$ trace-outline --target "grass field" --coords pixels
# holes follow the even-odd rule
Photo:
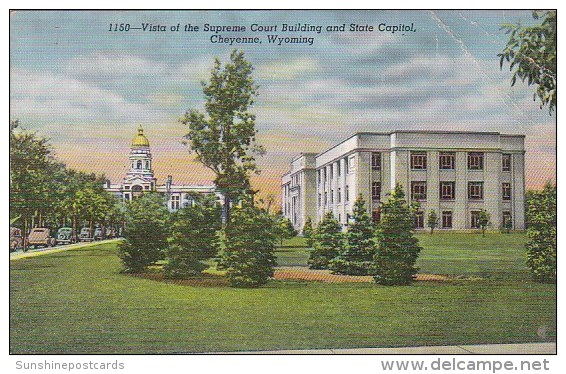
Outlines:
[[[115,244],[102,244],[87,248],[10,261],[10,353],[164,353],[319,348],[338,348],[551,341],[556,340],[556,286],[531,282],[522,270],[522,234],[484,238],[488,246],[470,239],[445,234],[431,237],[419,236],[425,249],[419,262],[424,271],[471,275],[494,274],[498,276],[473,280],[465,279],[448,282],[419,282],[407,287],[388,287],[359,283],[332,284],[313,282],[273,281],[260,289],[235,289],[227,287],[192,287],[154,281],[121,274]],[[281,265],[301,265],[308,255],[300,239],[293,239],[278,254]],[[475,248],[476,255],[466,252],[466,248]]]
[[[513,279],[529,279],[529,274],[525,264],[526,260],[524,246],[526,238],[524,233],[512,233],[508,234],[492,233],[486,233],[485,237],[477,233],[459,233],[435,232],[432,236],[426,233],[416,234],[423,249],[417,263],[421,273],[450,275],[455,276],[490,278]],[[278,264],[282,266],[307,266],[309,251],[303,238],[297,237],[284,242],[284,246],[278,249]]]

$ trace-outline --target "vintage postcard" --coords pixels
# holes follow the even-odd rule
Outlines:
[[[10,268],[9,353],[14,355],[242,353],[327,354],[556,354],[557,330],[556,265],[556,10],[144,10],[11,10],[10,15],[10,163],[9,168]],[[466,361],[423,361],[419,370],[483,370]],[[513,360],[505,370],[538,370],[549,363]],[[21,370],[61,369],[62,363],[21,361]],[[122,370],[120,360],[100,361],[98,369]]]

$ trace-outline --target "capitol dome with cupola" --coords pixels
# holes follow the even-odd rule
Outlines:
[[[108,180],[104,186],[105,190],[113,194],[124,202],[129,202],[147,192],[154,192],[165,196],[168,210],[172,212],[193,204],[195,196],[199,194],[205,195],[216,194],[220,204],[223,200],[221,194],[217,193],[213,185],[174,185],[172,176],[168,176],[165,184],[157,185],[157,180],[152,167],[153,161],[150,146],[148,139],[144,134],[144,131],[140,124],[137,130],[137,134],[133,138],[131,143],[128,169],[122,183],[113,184]]]
[[[138,128],[138,133],[133,139],[131,144],[132,148],[137,147],[149,147],[149,142],[147,138],[143,133],[143,129],[140,124]]]

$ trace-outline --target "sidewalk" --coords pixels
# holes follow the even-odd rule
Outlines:
[[[324,349],[302,350],[294,350],[235,352],[226,352],[222,354],[380,354],[384,355],[405,354],[407,355],[414,354],[504,354],[544,354],[549,355],[556,354],[556,343],[552,343],[537,343],[503,344],[471,345],[445,346],[430,346],[410,347],[388,348],[368,348],[346,349]]]
[[[91,242],[87,242],[51,247],[30,250],[26,252],[18,251],[10,253],[10,260],[16,260],[24,258],[28,258],[51,253],[55,253],[69,250],[78,249],[90,246],[115,242],[122,240],[120,239],[110,239],[106,240]]]

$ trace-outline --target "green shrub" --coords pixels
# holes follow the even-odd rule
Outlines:
[[[254,207],[248,203],[240,207],[234,208],[231,213],[230,220],[224,231],[223,239],[224,247],[222,255],[222,263],[227,272],[227,278],[232,287],[257,287],[264,284],[273,276],[276,259],[274,251],[276,238],[276,224],[271,217],[265,210]]]
[[[201,262],[217,255],[219,246],[217,236],[217,232],[221,227],[221,212],[220,208],[216,206],[213,198],[204,197],[202,198],[197,198],[196,204],[179,210],[174,217],[171,229],[172,234],[169,240],[169,247],[166,252],[168,262],[163,268],[165,277],[178,279],[198,275],[209,266]]]
[[[123,272],[132,273],[139,273],[145,271],[146,267],[153,264],[164,257],[164,251],[167,247],[167,238],[169,234],[169,228],[170,216],[165,205],[163,198],[156,194],[152,193],[146,193],[127,204],[126,211],[126,227],[123,235],[125,240],[119,246],[119,254],[124,266]]]
[[[376,283],[384,285],[406,285],[411,283],[418,270],[415,266],[414,266],[421,248],[418,244],[418,240],[413,235],[414,213],[404,199],[405,196],[401,186],[397,185],[389,200],[382,205],[381,214],[381,219],[376,232],[378,245],[377,251],[374,257],[376,272],[374,278]]]
[[[344,246],[337,256],[329,262],[329,267],[334,273],[350,275],[368,275],[373,274],[373,257],[375,253],[375,227],[365,207],[365,202],[360,194],[358,198],[355,202],[351,218],[346,235]]]
[[[557,243],[556,239],[557,221],[557,207],[556,202],[557,192],[556,187],[548,183],[541,192],[531,192],[529,196],[527,214],[527,236],[528,240],[526,244],[527,254],[527,264],[535,280],[542,282],[548,282],[552,283],[556,282],[557,272]]]
[[[287,218],[281,215],[280,215],[275,218],[276,226],[276,234],[280,242],[280,246],[283,246],[283,239],[290,239],[297,236],[297,232],[294,228],[292,222]]]
[[[336,257],[342,249],[343,245],[343,235],[341,231],[341,226],[334,218],[332,212],[327,212],[315,231],[313,237],[313,249],[308,260],[309,268],[314,269],[328,269],[330,261]]]
[[[302,234],[303,236],[306,240],[306,244],[308,247],[312,247],[313,243],[313,237],[312,239],[313,233],[313,228],[312,221],[310,217],[307,217],[306,221],[303,227]]]

